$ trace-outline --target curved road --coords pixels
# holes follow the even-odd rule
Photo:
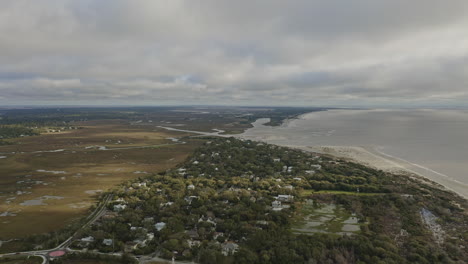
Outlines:
[[[56,251],[70,251],[68,248],[76,237],[79,231],[88,226],[92,224],[97,220],[104,214],[106,210],[106,206],[112,199],[114,195],[108,195],[104,199],[102,203],[96,208],[94,212],[87,217],[88,221],[81,227],[70,237],[58,246],[54,248],[50,249],[33,251],[17,252],[2,254],[0,254],[0,258],[8,256],[37,256],[43,258],[42,264],[46,264],[49,263],[50,253]]]

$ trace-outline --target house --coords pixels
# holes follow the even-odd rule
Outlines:
[[[318,165],[311,165],[311,167],[313,167],[319,170],[320,170],[322,166],[317,164]]]
[[[214,232],[213,235],[213,239],[217,239],[219,237],[224,237],[224,233],[222,232]]]
[[[187,189],[190,190],[194,190],[195,188],[196,187],[192,184],[191,184],[187,186]]]
[[[163,222],[159,222],[154,225],[157,231],[161,231],[166,225],[167,224]]]
[[[123,198],[119,198],[114,201],[116,202],[123,203],[127,203],[126,202]]]
[[[233,242],[229,241],[222,244],[221,249],[221,253],[225,256],[231,255],[237,252],[239,245]]]
[[[279,158],[274,158],[273,161],[275,162],[279,162],[282,160]]]
[[[87,237],[83,238],[80,240],[83,242],[89,243],[92,242],[94,242],[94,237],[90,236]]]
[[[201,217],[200,217],[198,221],[199,223],[202,222],[206,222],[211,224],[215,226],[218,224],[210,217],[207,217],[203,216]]]
[[[292,201],[294,197],[295,196],[289,195],[279,195],[275,198],[279,201],[284,202],[292,202]]]
[[[154,217],[145,217],[143,221],[144,222],[148,222],[146,223],[150,222],[148,223],[154,222]]]
[[[196,159],[193,163],[194,165],[198,165],[199,163]]]
[[[272,202],[272,210],[275,211],[280,211],[287,208],[290,208],[290,205],[282,205],[281,201],[280,201],[277,200]]]
[[[293,179],[298,181],[302,181],[302,178],[296,177],[293,178]]]
[[[196,240],[189,239],[188,238],[187,243],[189,247],[190,248],[195,247],[193,246],[198,247],[201,243],[201,242]]]
[[[191,204],[193,200],[194,199],[198,199],[198,196],[187,196],[189,197],[185,197],[184,199],[187,203]]]
[[[167,202],[159,205],[161,206],[159,207],[163,207],[170,206],[175,203],[173,202],[169,202],[171,201]]]
[[[295,188],[291,185],[287,185],[283,187],[285,189],[292,190]]]
[[[310,175],[314,175],[315,173],[315,171],[313,170],[306,170],[305,173]]]
[[[107,246],[111,246],[113,244],[113,240],[111,239],[104,239],[102,243],[103,244]]]
[[[114,207],[113,207],[115,212],[119,212],[123,210],[128,206],[124,204],[116,204],[118,205],[114,205]]]
[[[290,166],[288,167],[287,168],[287,172],[290,173],[291,173],[293,168],[294,167]]]
[[[275,208],[281,208],[281,201],[276,200],[272,202],[272,207]]]

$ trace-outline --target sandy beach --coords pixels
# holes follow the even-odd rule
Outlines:
[[[468,149],[467,145],[463,144],[468,138],[468,111],[460,110],[434,110],[430,109],[408,110],[377,109],[357,110],[336,110],[313,112],[301,115],[296,118],[285,120],[281,126],[273,127],[263,125],[269,121],[269,118],[261,118],[252,123],[253,127],[237,137],[283,146],[287,146],[330,155],[351,160],[371,167],[389,172],[411,175],[417,175],[444,187],[458,194],[464,198],[468,198],[468,176],[466,168]]]

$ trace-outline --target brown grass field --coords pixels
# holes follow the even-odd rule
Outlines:
[[[158,129],[154,126],[141,126],[129,125],[127,121],[101,120],[102,121],[84,122],[79,124],[83,129],[71,130],[66,132],[45,134],[37,136],[15,139],[15,145],[0,146],[0,156],[7,156],[0,160],[0,240],[4,240],[52,231],[62,227],[74,219],[83,216],[91,205],[96,202],[96,195],[101,191],[105,191],[124,181],[168,169],[183,161],[201,142],[194,139],[185,140],[187,144],[177,144],[166,138],[187,136],[186,134]],[[92,146],[104,146],[108,150],[102,150]]]

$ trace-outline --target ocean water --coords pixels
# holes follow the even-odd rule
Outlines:
[[[305,114],[298,119],[290,120],[279,127],[271,127],[262,125],[266,120],[257,120],[252,128],[247,130],[241,137],[250,139],[265,141],[273,144],[295,146],[361,146],[384,158],[391,159],[405,165],[409,169],[429,178],[468,198],[468,110],[424,110],[332,110]]]

